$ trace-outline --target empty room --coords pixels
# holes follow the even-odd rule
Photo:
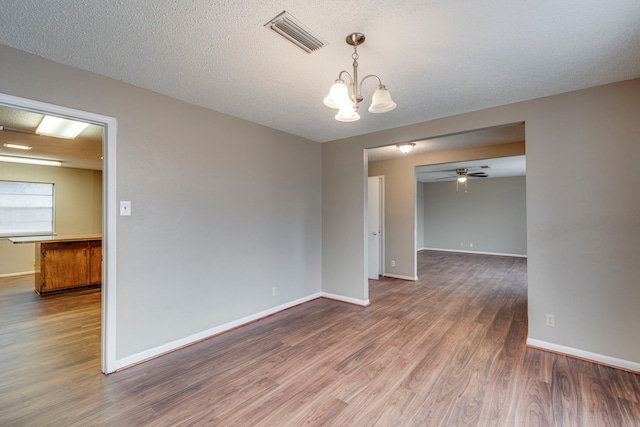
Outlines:
[[[636,0],[539,2],[498,0],[493,2],[364,1],[360,3],[153,1],[130,2],[4,2],[0,16],[0,379],[0,425],[240,425],[429,426],[494,425],[633,426],[640,424],[640,262],[640,211],[638,161],[640,157],[640,4]],[[49,135],[40,127],[48,116],[87,127],[76,136]]]

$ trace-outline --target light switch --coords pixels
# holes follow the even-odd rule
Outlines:
[[[129,201],[120,201],[120,216],[130,216],[131,214],[131,202]]]

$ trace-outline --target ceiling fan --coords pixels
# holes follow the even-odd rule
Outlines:
[[[446,177],[438,178],[435,180],[449,180],[456,179],[456,192],[459,188],[459,184],[464,184],[466,194],[467,190],[467,181],[469,177],[478,178],[484,178],[489,177],[487,173],[483,171],[473,172],[469,172],[469,168],[458,168],[454,170],[446,171],[447,172],[455,172],[455,175],[448,176]],[[480,166],[479,167],[475,167],[472,169],[488,169],[490,166]]]
[[[436,178],[436,180],[450,180],[455,179],[461,183],[465,182],[469,177],[484,178],[488,177],[487,173],[483,171],[473,172],[469,172],[470,169],[488,169],[490,166],[479,166],[481,167],[465,168],[458,168],[453,170],[443,171],[441,172],[448,172],[452,173],[455,172],[455,175],[452,175],[440,178]]]

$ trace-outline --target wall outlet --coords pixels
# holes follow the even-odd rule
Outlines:
[[[272,290],[272,296],[276,296],[277,292],[277,287],[273,287]]]
[[[470,245],[470,248],[473,248],[473,243],[468,244]]]
[[[555,316],[551,314],[546,314],[545,317],[545,325],[548,327],[555,327]]]
[[[395,267],[396,265],[395,260],[391,260],[391,267]]]

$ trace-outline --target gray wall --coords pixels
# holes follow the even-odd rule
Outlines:
[[[117,276],[116,357],[121,359],[319,292],[321,287],[321,145],[301,138],[195,106],[139,88],[49,61],[0,45],[0,92],[113,117],[118,121],[117,150],[117,199],[132,201],[132,217],[117,217]],[[278,288],[277,296],[271,297],[274,285]]]
[[[633,190],[640,185],[637,163],[640,153],[640,79],[459,115],[327,143],[322,145],[8,48],[0,45],[0,92],[83,110],[117,118],[117,199],[133,201],[133,217],[118,217],[117,332],[117,358],[125,357],[322,290],[357,299],[368,299],[365,259],[365,196],[367,164],[365,148],[526,121],[527,161],[527,220],[529,337],[640,363],[640,342],[637,338],[640,264],[636,261],[640,238],[640,201]],[[387,239],[396,234],[398,273],[415,274],[415,179],[412,164],[408,173],[398,172],[392,209],[386,211]],[[556,328],[544,327],[544,313],[556,314]],[[433,152],[434,163],[465,159],[441,159]],[[598,171],[598,179],[586,179],[590,170]],[[271,286],[278,286],[278,297],[271,297]]]
[[[517,255],[526,255],[526,181],[524,176],[519,177],[472,179],[468,180],[466,194],[462,184],[456,193],[456,181],[448,182],[426,183],[423,186],[424,220],[424,247],[434,249],[458,250],[469,252],[482,252]]]
[[[525,121],[526,127],[527,182],[526,187],[527,225],[529,338],[640,364],[640,343],[637,330],[640,320],[637,304],[640,299],[638,249],[640,245],[640,199],[634,189],[640,188],[640,175],[636,171],[640,155],[640,79],[628,81],[487,109],[322,144],[324,167],[335,162],[333,177],[323,177],[323,203],[330,205],[342,203],[342,209],[323,216],[323,254],[331,253],[331,257],[323,259],[323,272],[337,272],[323,279],[331,279],[331,288],[353,292],[363,274],[364,252],[362,177],[368,173],[366,166],[358,167],[362,149]],[[397,189],[401,196],[396,198],[394,210],[386,212],[388,242],[394,229],[407,249],[398,251],[396,260],[401,269],[398,273],[410,275],[415,271],[415,239],[406,236],[414,236],[415,198],[415,180],[413,172],[399,175],[394,188],[386,179],[386,195]],[[555,314],[555,328],[544,327],[545,313]],[[346,228],[353,230],[351,234],[341,234]],[[438,152],[429,157],[438,158]]]
[[[55,183],[55,231],[58,235],[81,234],[93,234],[102,232],[102,172],[98,171],[46,166],[28,165],[0,162],[0,180]],[[34,271],[34,244],[24,244],[16,245],[5,239],[0,239],[0,276],[10,275]]]

